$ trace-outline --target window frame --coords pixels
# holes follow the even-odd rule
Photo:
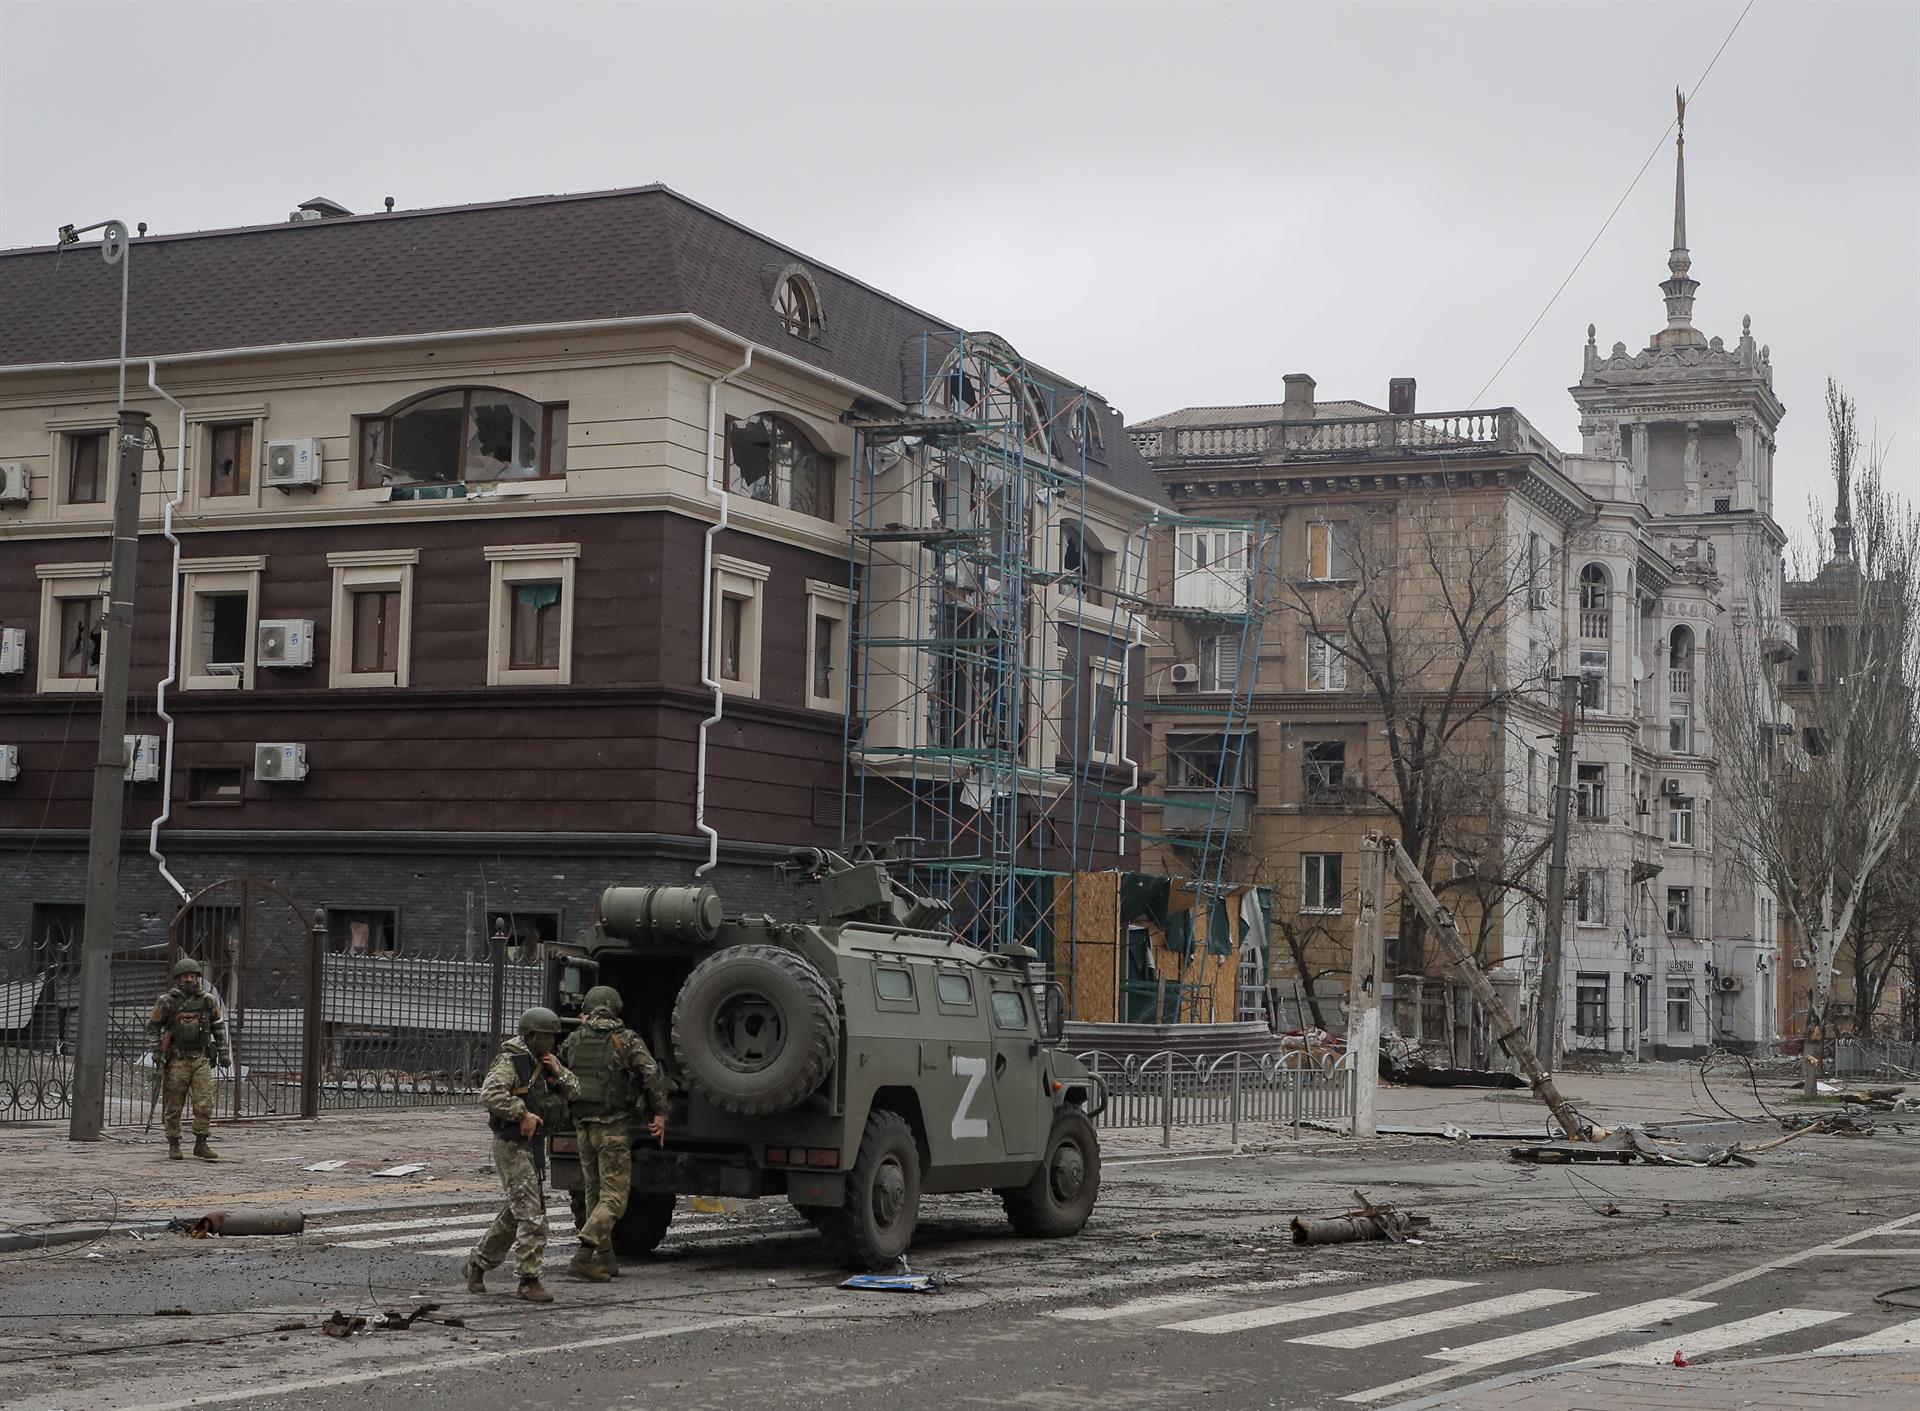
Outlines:
[[[1196,651],[1197,691],[1208,694],[1237,694],[1241,663],[1242,634],[1228,632],[1203,635],[1198,638]],[[1221,663],[1225,655],[1231,655],[1232,671],[1230,680],[1223,675]]]
[[[1306,577],[1309,582],[1332,583],[1353,581],[1352,521],[1317,518],[1309,521],[1307,527]]]
[[[1343,915],[1344,870],[1343,853],[1301,852],[1301,903],[1299,909],[1303,914],[1326,915]],[[1332,863],[1333,896],[1331,905],[1327,905],[1328,861]]]
[[[247,769],[239,765],[195,765],[187,770],[186,804],[197,807],[240,807],[246,802]],[[237,783],[237,791],[229,796],[218,791],[204,792],[202,787],[208,780],[208,775],[233,775]]]
[[[209,419],[199,423],[197,441],[203,453],[195,480],[201,500],[228,503],[251,503],[258,484],[261,455],[258,418],[236,417],[231,419]],[[217,444],[220,436],[228,431],[243,434],[246,439],[246,457],[236,463],[239,487],[231,490],[215,490],[214,483],[217,472]]]
[[[1670,886],[1666,888],[1665,926],[1668,936],[1691,938],[1694,934],[1693,925],[1692,888],[1687,886]],[[1676,920],[1681,928],[1676,929]]]
[[[567,685],[572,683],[572,671],[576,592],[575,569],[581,552],[579,543],[547,543],[485,546],[482,553],[490,568],[487,685]],[[513,667],[510,660],[511,615],[507,595],[515,585],[557,581],[561,591],[559,659],[556,667]]]
[[[1667,1034],[1692,1034],[1691,1018],[1692,1014],[1693,986],[1690,979],[1676,980],[1670,977],[1665,981],[1666,1029]],[[1679,1017],[1676,1023],[1676,1009]]]
[[[1302,774],[1303,796],[1308,804],[1338,803],[1344,800],[1346,791],[1347,741],[1343,739],[1302,740]],[[1338,758],[1325,757],[1328,750],[1338,750]]]
[[[420,557],[418,548],[329,552],[326,559],[332,578],[329,653],[329,685],[334,688],[360,689],[403,688],[409,684],[410,668],[414,571]],[[362,591],[398,591],[399,600],[395,670],[391,672],[358,672],[353,670],[355,624],[352,611],[353,595]]]
[[[1001,1033],[1030,1033],[1032,1029],[1032,1010],[1028,1007],[1023,990],[995,983],[990,990],[989,1009],[994,1030]],[[1002,1017],[1000,1000],[1004,997],[1010,999],[1020,1010],[1020,1021],[1016,1024],[1010,1024]]]
[[[353,902],[349,903],[325,903],[320,908],[327,937],[328,954],[372,958],[399,958],[403,953],[403,939],[401,927],[401,909],[397,906]],[[337,930],[338,922],[350,923],[355,915],[384,916],[387,920],[390,945],[384,949],[371,948],[363,952],[350,951],[351,932]]]
[[[45,563],[35,566],[41,589],[40,633],[36,652],[37,688],[41,693],[96,693],[100,688],[100,674],[69,676],[61,674],[60,665],[63,660],[61,620],[63,603],[70,600],[91,599],[100,603],[103,625],[101,668],[105,666],[104,618],[109,587],[110,563]]]
[[[850,590],[829,582],[810,579],[806,582],[807,606],[806,658],[804,667],[807,708],[844,715],[849,698],[848,689],[851,666],[849,627],[852,596]],[[822,619],[829,619],[837,625],[837,640],[834,645],[832,672],[829,692],[823,695],[817,691],[818,630]]]
[[[1088,690],[1086,750],[1093,760],[1114,762],[1125,755],[1126,715],[1124,704],[1124,661],[1112,657],[1093,656],[1087,659],[1088,673],[1086,678]],[[1112,693],[1105,720],[1106,740],[1101,741],[1102,695],[1106,690]]]
[[[938,1010],[957,1013],[974,1014],[978,1012],[977,992],[972,977],[964,970],[948,967],[942,967],[936,970],[935,992],[936,1006]],[[964,999],[951,998],[944,992],[949,979],[956,980],[967,991]]]
[[[455,485],[511,485],[542,481],[564,480],[567,474],[567,435],[570,403],[563,401],[546,402],[508,387],[480,383],[443,386],[416,393],[378,413],[355,415],[352,425],[353,487],[359,490],[372,490]],[[365,440],[370,427],[381,425],[383,442],[391,451],[392,421],[420,402],[456,393],[461,394],[460,429],[455,461],[458,474],[442,479],[419,478],[384,480],[374,475]],[[536,474],[505,476],[477,480],[469,479],[465,472],[466,446],[471,433],[474,393],[513,396],[540,409],[540,453]]]
[[[1610,821],[1607,803],[1608,783],[1605,763],[1584,763],[1576,765],[1576,814],[1580,820],[1605,823]]]
[[[1575,871],[1575,914],[1577,926],[1598,929],[1607,927],[1607,870],[1602,867],[1581,867]],[[1598,915],[1594,915],[1596,903]]]
[[[180,686],[182,690],[251,690],[256,686],[260,583],[267,557],[262,555],[185,560],[181,562],[181,639],[179,661]],[[222,663],[240,667],[239,676],[212,673],[200,652],[201,599],[244,594],[247,604],[243,659],[238,663]]]
[[[798,419],[778,411],[764,408],[744,416],[726,416],[722,430],[722,469],[728,494],[740,501],[759,509],[778,509],[816,523],[835,524],[839,522],[840,459],[821,446],[811,432]],[[755,495],[736,458],[735,436],[737,429],[757,421],[766,425],[770,436],[767,478],[773,497],[765,500]],[[793,502],[794,481],[790,467],[782,470],[772,452],[774,435],[783,435],[813,458],[817,483],[816,510],[797,508]]]
[[[103,511],[110,507],[114,481],[114,446],[115,426],[87,425],[63,430],[58,435],[58,501],[59,505],[91,510],[97,507]],[[83,499],[74,497],[74,465],[81,443],[97,440],[99,444],[98,459],[91,475],[98,494]]]
[[[1575,976],[1574,1034],[1579,1037],[1604,1039],[1610,1035],[1610,1006],[1613,975],[1603,972],[1577,972]],[[1588,1016],[1597,1012],[1598,1024],[1591,1023]],[[1597,1003],[1588,997],[1595,992],[1599,993]]]
[[[726,693],[747,698],[760,698],[763,685],[763,658],[766,586],[772,574],[769,566],[729,556],[714,555],[708,664],[712,680]],[[722,676],[724,601],[729,598],[742,601],[740,677]],[[810,657],[804,671],[811,675]]]
[[[1696,822],[1693,801],[1687,798],[1668,798],[1669,809],[1667,838],[1670,846],[1693,848]],[[1684,833],[1684,838],[1676,835]],[[1684,826],[1680,823],[1684,817]]]
[[[1237,793],[1251,790],[1257,735],[1250,727],[1236,731],[1219,730],[1170,732],[1165,736],[1167,789],[1208,790]],[[1230,753],[1236,776],[1232,781],[1212,779],[1221,760]],[[1237,751],[1226,751],[1225,742],[1231,735],[1238,735],[1242,743]],[[1195,753],[1195,745],[1206,744],[1205,752]],[[1197,769],[1201,777],[1189,778]]]
[[[797,269],[788,269],[776,281],[769,305],[783,329],[789,335],[811,343],[819,341],[825,330],[825,319],[817,288],[809,276]]]
[[[1581,679],[1579,701],[1583,709],[1607,713],[1609,704],[1611,653],[1609,648],[1579,648],[1579,675]]]
[[[1341,631],[1317,632],[1309,630],[1307,634],[1306,665],[1306,690],[1341,693],[1347,689],[1347,658],[1345,650],[1349,640],[1347,632]],[[1316,685],[1316,654],[1319,658],[1318,681]]]

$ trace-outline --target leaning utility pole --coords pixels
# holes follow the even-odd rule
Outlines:
[[[101,251],[107,265],[120,264],[122,280],[117,420],[112,497],[112,535],[108,586],[109,602],[101,639],[99,735],[94,773],[69,1136],[74,1141],[99,1141],[104,1123],[107,1025],[110,1002],[110,972],[118,895],[126,766],[125,727],[131,657],[141,465],[148,436],[148,417],[126,406],[126,356],[130,255],[128,231],[122,222],[112,221],[87,229],[104,228]],[[68,225],[59,232],[62,246],[75,243],[81,232]]]
[[[1363,848],[1347,1002],[1347,1049],[1354,1072],[1352,1135],[1357,1138],[1375,1138],[1381,1024],[1379,984],[1383,963],[1383,934],[1385,867],[1379,851]]]
[[[1581,678],[1576,674],[1561,677],[1560,716],[1556,754],[1556,780],[1553,805],[1553,832],[1546,880],[1545,925],[1540,958],[1541,971],[1536,1012],[1535,1050],[1549,1070],[1557,1066],[1560,1049],[1561,954],[1566,896],[1567,859],[1570,824],[1575,727]]]

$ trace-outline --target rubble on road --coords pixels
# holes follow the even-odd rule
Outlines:
[[[1390,1030],[1382,1034],[1380,1049],[1380,1076],[1385,1080],[1406,1085],[1437,1088],[1478,1087],[1501,1089],[1523,1089],[1528,1085],[1519,1075],[1502,1070],[1475,1069],[1436,1062],[1424,1047]]]
[[[194,1219],[180,1217],[169,1221],[167,1228],[198,1238],[213,1236],[252,1236],[298,1234],[304,1231],[306,1220],[304,1212],[297,1210],[235,1210],[213,1212]]]
[[[1737,1142],[1722,1147],[1652,1137],[1642,1129],[1627,1125],[1614,1129],[1595,1142],[1548,1142],[1512,1148],[1508,1154],[1510,1160],[1530,1164],[1557,1164],[1610,1161],[1625,1164],[1636,1161],[1654,1165],[1697,1167],[1717,1167],[1732,1164],[1749,1167],[1756,1165]]]
[[[1409,1242],[1410,1231],[1430,1227],[1430,1217],[1397,1211],[1392,1205],[1373,1202],[1369,1196],[1357,1190],[1352,1193],[1360,1208],[1340,1216],[1317,1218],[1296,1216],[1289,1222],[1295,1245],[1316,1245],[1375,1240],[1391,1240],[1397,1243]]]

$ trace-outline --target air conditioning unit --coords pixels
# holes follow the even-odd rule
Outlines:
[[[1669,777],[1663,779],[1661,785],[1661,794],[1666,797],[1681,797],[1683,790],[1683,781],[1678,778]]]
[[[26,506],[30,500],[31,473],[22,462],[0,462],[0,506]]]
[[[1452,861],[1451,867],[1452,877],[1456,880],[1473,879],[1477,874],[1477,864],[1472,860],[1455,857]]]
[[[295,782],[306,779],[308,771],[305,746],[297,743],[260,743],[255,746],[254,776],[256,780],[266,782]]]
[[[1543,587],[1534,587],[1529,590],[1529,603],[1531,608],[1535,610],[1545,610],[1549,605],[1549,599],[1548,590]]]
[[[1197,664],[1192,662],[1174,662],[1171,668],[1171,681],[1177,685],[1193,685],[1198,683],[1199,673]]]
[[[19,746],[11,744],[0,745],[0,782],[13,782],[18,780],[20,771],[19,756]]]
[[[124,778],[127,782],[140,783],[157,781],[160,773],[160,738],[155,735],[127,735],[123,737],[127,754]]]
[[[313,665],[313,624],[311,620],[266,620],[258,624],[256,660],[259,666],[275,668],[305,668]]]
[[[25,630],[20,628],[0,628],[0,675],[19,675],[25,672],[27,638]]]
[[[1743,976],[1724,974],[1718,977],[1716,981],[1716,989],[1723,993],[1740,993],[1743,989]]]
[[[322,456],[318,441],[313,437],[268,441],[266,483],[270,486],[284,490],[299,488],[317,489],[321,482]]]

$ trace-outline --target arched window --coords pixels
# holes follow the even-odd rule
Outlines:
[[[1582,567],[1579,576],[1580,608],[1580,636],[1589,639],[1607,639],[1610,635],[1610,583],[1605,567],[1597,563],[1590,563]]]
[[[835,518],[832,458],[818,452],[796,424],[774,413],[761,413],[741,421],[728,420],[727,437],[729,490],[763,503],[776,505],[830,521]]]
[[[818,337],[823,327],[820,300],[811,282],[803,273],[789,272],[778,281],[772,306],[789,335],[812,341]]]
[[[542,404],[515,393],[488,387],[464,387],[432,392],[403,403],[378,416],[359,419],[359,484],[362,488],[465,484],[562,476],[565,472],[567,404]]]
[[[1672,631],[1670,641],[1670,668],[1676,670],[1691,669],[1693,662],[1694,636],[1690,628],[1684,625],[1678,625]]]
[[[992,427],[1018,428],[1022,441],[1042,453],[1051,451],[1041,404],[1034,385],[1021,373],[1018,355],[994,335],[969,335],[965,343],[950,356],[928,398],[932,403],[967,419]]]

